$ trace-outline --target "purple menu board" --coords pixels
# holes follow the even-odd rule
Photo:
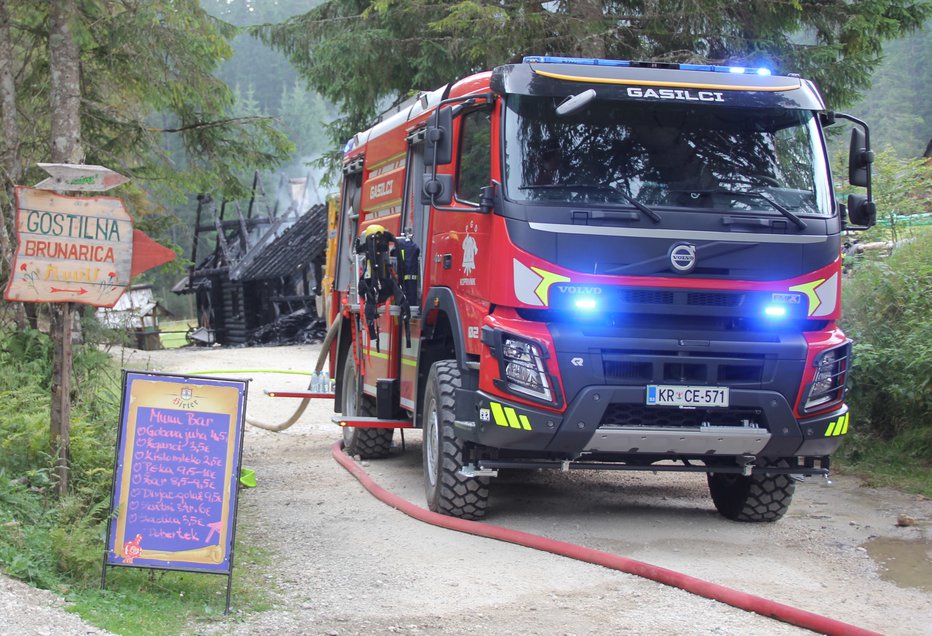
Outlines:
[[[237,494],[247,381],[131,372],[125,372],[122,408],[105,566],[124,566],[201,571],[223,574],[231,573]]]

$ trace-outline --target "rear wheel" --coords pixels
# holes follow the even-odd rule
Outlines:
[[[387,457],[390,453],[394,429],[386,428],[375,428],[343,427],[343,434],[344,450],[349,456],[357,455],[362,459],[374,459]],[[355,361],[350,353],[345,361],[342,388],[342,414],[346,417],[356,416],[365,417],[375,417],[377,413],[376,403],[374,399],[357,391],[358,376]]]
[[[708,482],[711,497],[717,510],[728,519],[747,522],[773,522],[783,517],[790,505],[795,489],[795,482],[789,474],[766,473],[766,466],[789,467],[787,460],[772,460],[749,476],[723,473],[708,473]]]
[[[466,462],[466,443],[456,437],[454,430],[455,392],[461,385],[460,371],[455,361],[444,360],[434,363],[430,371],[424,397],[423,428],[423,463],[426,494],[429,510],[464,519],[473,520],[484,518],[487,508],[489,477],[465,477],[459,472]]]

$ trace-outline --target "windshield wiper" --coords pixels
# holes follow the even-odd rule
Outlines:
[[[624,200],[647,216],[656,223],[660,223],[663,219],[657,212],[621,190],[611,185],[593,184],[563,183],[551,184],[529,185],[519,186],[518,190],[542,190],[555,189],[580,190],[597,190],[608,191],[621,196]]]
[[[760,199],[766,202],[797,226],[801,230],[807,229],[807,224],[803,220],[794,213],[776,201],[766,193],[758,191],[736,191],[724,189],[714,191],[718,193],[736,196],[743,196]]]
[[[656,223],[660,223],[662,221],[662,217],[655,211],[632,196],[622,190],[610,185],[605,186],[615,193],[619,195],[630,204],[638,209]]]

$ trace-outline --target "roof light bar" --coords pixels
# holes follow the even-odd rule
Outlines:
[[[578,58],[558,56],[524,56],[523,63],[553,63],[617,67],[656,67],[682,70],[742,74],[754,74],[768,77],[772,74],[769,68],[762,67],[758,68],[748,67],[713,65],[705,64],[636,62],[638,61],[585,58]]]

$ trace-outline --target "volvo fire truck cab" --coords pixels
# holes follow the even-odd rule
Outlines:
[[[331,321],[341,322],[329,355],[336,384],[335,408],[348,452],[368,459],[389,454],[395,428],[422,428],[425,490],[430,509],[471,520],[484,517],[492,479],[504,468],[596,469],[705,472],[716,509],[731,520],[775,521],[785,513],[800,475],[827,475],[830,457],[850,429],[845,396],[852,344],[839,327],[842,231],[872,225],[876,212],[870,196],[870,134],[862,121],[828,111],[813,83],[799,77],[771,75],[763,69],[530,56],[417,96],[348,142],[344,150],[342,189],[335,222]],[[838,117],[853,120],[849,180],[868,192],[836,203],[823,130]]]

